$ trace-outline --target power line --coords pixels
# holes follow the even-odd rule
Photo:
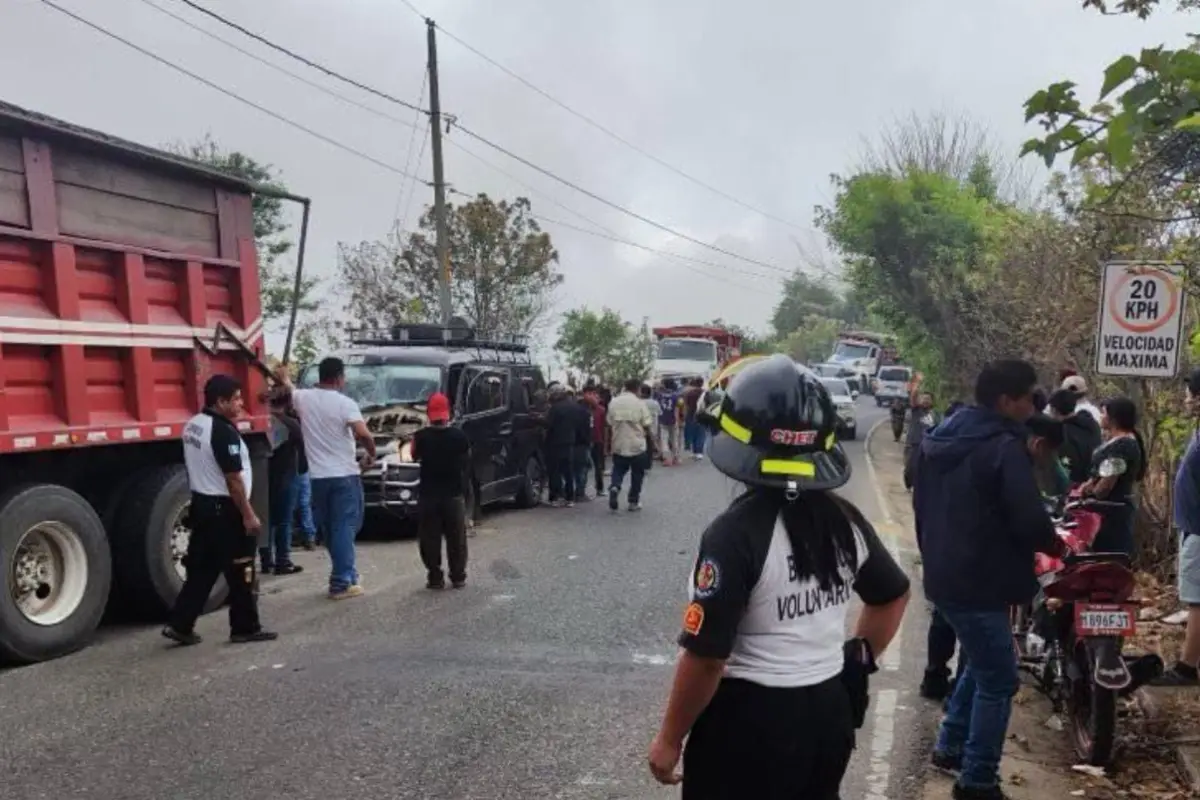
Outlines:
[[[695,268],[690,264],[700,264],[723,270],[735,272],[760,280],[778,280],[776,278],[741,270],[717,263],[689,257],[656,249],[618,237],[607,235],[568,223],[534,214],[535,219],[545,224],[555,225],[581,233],[605,239],[623,245],[680,261],[681,265],[704,276],[724,281],[744,290],[777,296],[778,292],[761,289],[754,286],[739,282]]]
[[[567,104],[443,27],[439,26],[439,30],[446,36],[467,50],[550,102],[626,147],[690,182],[747,210],[797,230],[810,230],[804,227],[740,199],[694,176],[627,139],[593,118]],[[425,17],[409,0],[400,0],[418,16]]]
[[[587,223],[596,227],[612,236],[618,235],[613,230],[591,219],[531,185],[507,171],[496,165],[452,139],[447,139],[446,142],[460,151],[491,169],[513,181],[526,189],[531,193],[562,209]],[[456,191],[455,193],[467,197],[471,195]]]
[[[568,187],[600,203],[669,234],[718,253],[764,268],[789,274],[793,271],[762,261],[744,256],[708,243],[669,227],[650,218],[626,208],[576,184],[520,156],[461,125],[457,123],[456,128],[479,142]]]
[[[176,0],[213,19],[285,55],[340,81],[399,105],[429,115],[429,111],[378,89],[343,75],[320,63],[297,53],[219,14],[192,0]]]
[[[416,179],[416,177],[404,170],[353,148],[246,98],[176,64],[169,60],[126,39],[87,19],[82,17],[50,0],[41,0],[42,3],[109,38],[114,40],[142,54],[223,94],[330,145],[395,174]]]
[[[180,15],[159,5],[153,0],[139,0],[144,4],[194,30],[226,46],[257,62],[336,99],[361,109],[381,118],[409,127],[416,128],[415,124],[399,117],[379,110],[333,90],[270,61],[200,26]]]
[[[620,212],[669,234],[730,257],[771,270],[790,273],[790,270],[729,251],[675,230],[650,218],[627,209],[551,172],[458,124],[463,133],[564,185]],[[345,77],[335,71],[284,47],[206,8],[193,0],[176,0],[274,49],[338,79],[408,108],[428,114],[428,111],[374,88]],[[411,3],[406,3],[411,10],[421,15]]]
[[[419,126],[414,124],[411,132],[404,163],[405,170],[417,169],[424,154],[425,145],[429,132],[427,123],[425,127],[425,132],[420,154],[417,158],[417,165],[412,165],[411,160]],[[393,214],[394,225],[402,225],[398,216],[405,193],[405,186],[403,182],[397,196]],[[426,71],[423,78],[421,88],[418,95],[417,105],[419,106],[423,100],[425,91],[428,84],[428,72]],[[408,184],[410,199],[417,182],[416,180],[411,180]],[[419,121],[419,115],[414,115],[414,123]]]
[[[403,215],[400,219],[401,221],[400,228],[406,228],[412,201],[416,191],[417,182],[410,182],[408,195],[405,201]],[[418,154],[416,164],[419,166],[424,156],[429,140],[429,124],[427,124],[424,136],[420,150]],[[430,181],[425,184],[430,186]]]

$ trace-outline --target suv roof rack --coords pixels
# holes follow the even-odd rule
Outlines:
[[[422,324],[398,324],[388,328],[352,328],[348,331],[351,344],[359,346],[424,347],[437,347],[459,350],[475,350],[480,360],[485,359],[482,351],[489,350],[498,354],[509,354],[508,360],[502,357],[496,360],[529,361],[529,336],[517,334],[500,335],[494,334],[481,335],[472,327],[456,325],[445,326]]]

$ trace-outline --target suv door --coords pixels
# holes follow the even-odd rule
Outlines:
[[[473,476],[479,487],[481,504],[488,504],[503,495],[497,491],[497,482],[503,478],[513,429],[509,407],[509,370],[501,367],[471,366],[464,373],[462,396],[464,412],[461,424],[471,443]]]

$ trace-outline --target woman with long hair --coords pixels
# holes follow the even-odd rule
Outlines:
[[[1146,450],[1143,439],[1137,430],[1138,414],[1136,404],[1128,397],[1114,397],[1101,402],[1101,424],[1104,440],[1092,457],[1090,478],[1082,487],[1083,495],[1120,504],[1103,510],[1103,521],[1092,547],[1093,552],[1121,552],[1132,556],[1134,549],[1134,523],[1136,515],[1136,485],[1144,479],[1147,466]]]
[[[682,650],[661,728],[647,758],[654,777],[664,784],[683,783],[684,800],[742,800],[746,798],[798,798],[835,800],[867,707],[867,681],[878,657],[896,634],[907,602],[910,583],[859,510],[832,492],[850,479],[850,464],[836,437],[837,412],[820,379],[785,356],[777,355],[745,368],[731,383],[719,407],[701,419],[714,431],[708,455],[718,470],[747,488],[709,526],[701,538],[679,640]],[[846,642],[846,619],[854,593],[864,602],[852,638]]]

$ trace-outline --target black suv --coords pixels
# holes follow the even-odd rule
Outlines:
[[[526,341],[516,336],[504,341],[480,338],[473,329],[420,325],[398,325],[388,331],[351,331],[351,348],[330,354],[342,359],[347,367],[345,393],[358,402],[377,446],[378,464],[362,474],[366,507],[406,518],[415,514],[419,491],[419,465],[412,462],[410,441],[413,432],[427,424],[426,403],[434,392],[445,393],[453,405],[451,424],[461,428],[471,441],[472,459],[467,501],[470,512],[494,502],[512,499],[525,508],[539,504],[545,475],[542,454],[543,434],[536,402],[545,396],[545,381],[540,369],[532,361]],[[297,385],[305,388],[317,383],[315,364],[302,370]]]

